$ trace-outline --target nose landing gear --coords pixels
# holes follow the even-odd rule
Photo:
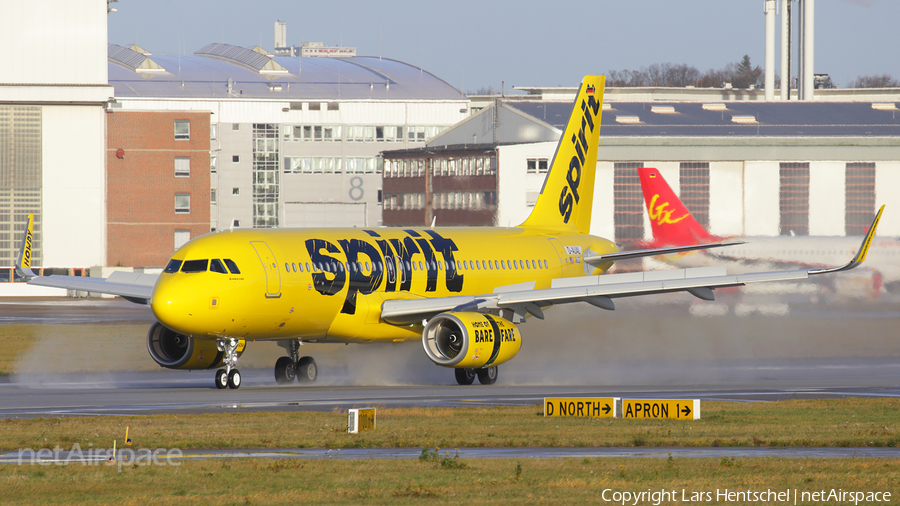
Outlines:
[[[301,343],[298,339],[291,341],[279,341],[279,345],[287,350],[291,356],[283,356],[278,359],[275,366],[274,373],[277,384],[282,385],[292,383],[295,378],[301,383],[314,383],[317,377],[317,366],[315,360],[311,357],[307,356],[299,357],[299,347]]]
[[[241,384],[241,377],[240,373],[235,367],[237,360],[237,349],[239,341],[237,339],[230,338],[226,339],[221,339],[217,341],[217,348],[224,353],[224,360],[226,367],[217,371],[215,378],[215,384],[218,389],[223,389],[227,387],[233,389],[239,388]]]

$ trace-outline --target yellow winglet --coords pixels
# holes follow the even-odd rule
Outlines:
[[[874,237],[877,226],[879,222],[885,206],[882,205],[875,217],[869,231],[866,235],[858,253],[854,259],[858,263],[862,263],[866,257],[871,244],[871,242]]]
[[[882,205],[876,215],[865,237],[864,237],[858,252],[851,261],[844,265],[839,267],[813,270],[808,271],[809,275],[837,272],[852,269],[858,266],[865,260],[872,241],[875,235],[877,227],[884,209],[885,205]]]
[[[16,270],[20,276],[30,279],[37,276],[31,270],[31,266],[33,239],[33,231],[34,215],[29,213],[27,225],[16,263]]]

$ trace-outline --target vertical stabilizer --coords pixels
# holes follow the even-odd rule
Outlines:
[[[605,76],[585,76],[578,93],[569,122],[561,138],[539,197],[531,214],[521,226],[554,229],[572,229],[585,234],[589,234],[592,206]]]
[[[663,178],[656,168],[637,168],[639,175],[646,206],[650,220],[654,241],[668,246],[682,246],[710,242],[715,239],[695,220],[688,210]]]

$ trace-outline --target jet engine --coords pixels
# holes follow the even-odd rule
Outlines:
[[[160,322],[156,322],[150,327],[147,338],[148,350],[153,360],[161,366],[172,369],[213,369],[223,365],[224,352],[218,349],[217,341],[213,339],[197,339],[192,336],[180,334],[164,326]],[[237,349],[238,358],[243,352],[245,342],[240,340]]]
[[[521,348],[521,335],[516,327],[508,320],[489,314],[470,312],[440,313],[431,319],[426,325],[423,332],[423,345],[426,353],[431,360],[441,366],[457,368],[483,368],[497,365],[512,359]]]

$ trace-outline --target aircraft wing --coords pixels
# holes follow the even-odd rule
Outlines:
[[[593,265],[599,264],[604,262],[638,258],[705,249],[709,249],[736,245],[745,244],[745,241],[724,241],[720,242],[681,246],[625,251],[589,256],[584,256],[584,262]]]
[[[864,261],[884,208],[883,205],[875,218],[855,257],[843,266],[821,269],[794,270],[728,275],[724,266],[674,270],[654,271],[554,279],[550,288],[534,290],[528,288],[474,296],[462,296],[406,300],[388,300],[383,303],[381,318],[390,323],[404,324],[426,319],[446,311],[478,311],[496,309],[509,309],[514,313],[513,323],[520,323],[528,313],[543,320],[542,307],[573,302],[587,302],[598,307],[611,310],[615,307],[612,299],[624,297],[683,291],[705,300],[714,300],[713,289],[765,282],[803,280],[813,275],[837,272],[854,268]]]
[[[153,287],[158,276],[150,274],[119,272],[113,272],[109,278],[98,278],[56,275],[46,276],[33,276],[26,283],[34,285],[108,294],[121,296],[129,301],[142,304],[148,304],[152,294]]]
[[[109,278],[96,278],[58,275],[38,276],[31,269],[31,258],[32,252],[34,215],[30,213],[21,246],[16,261],[16,271],[18,275],[26,279],[28,284],[82,291],[118,295],[132,302],[143,304],[148,304],[158,275],[122,272],[113,272]]]

